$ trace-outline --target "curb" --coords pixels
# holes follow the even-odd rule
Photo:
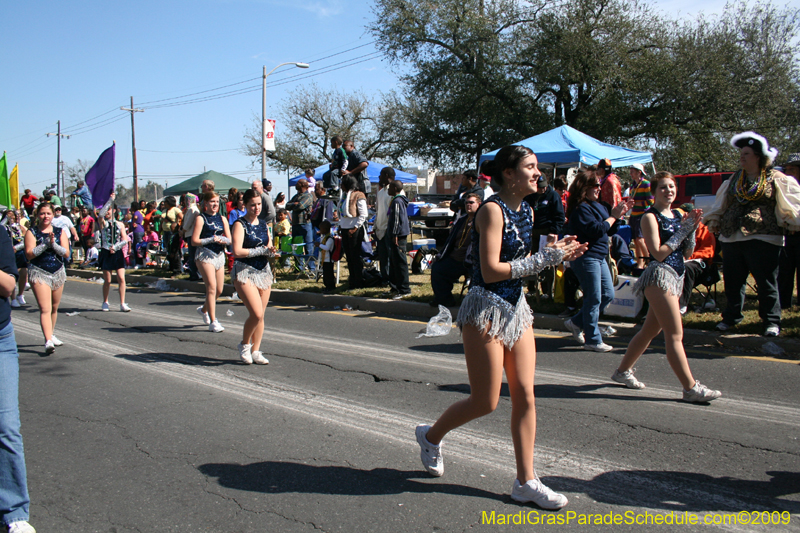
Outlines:
[[[274,289],[271,294],[270,303],[299,306],[311,306],[319,308],[332,308],[337,307],[369,312],[428,320],[438,312],[426,303],[342,295],[326,295],[319,293]],[[786,359],[800,359],[800,341],[794,339],[774,338],[766,339],[758,335],[730,334],[692,329],[684,329],[684,344],[698,347],[711,346],[737,352],[755,352],[767,356],[782,356]],[[205,289],[202,282],[161,278],[156,276],[136,275],[134,271],[126,271],[126,280],[130,282],[149,283],[165,280],[169,285],[177,290],[204,293]],[[555,331],[565,331],[564,320],[554,315],[534,313],[534,323],[537,329],[545,329]],[[617,331],[616,338],[632,338],[639,329],[640,325],[620,322],[601,321],[601,325],[612,325]],[[101,277],[101,271],[87,270],[67,269],[67,275],[87,279]],[[765,353],[764,346],[768,343],[774,344],[785,350],[783,354]],[[222,296],[231,296],[235,291],[233,285],[224,284]],[[459,307],[451,307],[450,311],[455,316]],[[116,274],[112,274],[112,282],[116,282]]]

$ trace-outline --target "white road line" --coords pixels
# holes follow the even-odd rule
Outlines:
[[[120,341],[106,342],[60,328],[59,336],[70,348],[130,365],[142,370],[172,377],[231,394],[261,407],[282,409],[319,420],[323,424],[334,424],[384,441],[388,439],[416,451],[413,429],[421,420],[418,416],[400,411],[362,404],[354,400],[278,382],[271,377],[262,379],[252,375],[245,377],[203,366],[180,364],[167,360],[153,362],[151,353],[130,343]],[[589,493],[603,493],[603,502],[619,502],[627,508],[664,510],[664,495],[682,494],[681,501],[691,492],[691,501],[701,501],[709,509],[745,510],[754,508],[753,501],[742,500],[733,490],[716,488],[708,492],[699,488],[687,489],[686,485],[667,479],[655,480],[646,472],[636,472],[633,466],[615,463],[591,456],[537,444],[536,457],[539,473],[545,476],[559,476],[590,484],[600,478]],[[513,446],[509,437],[460,427],[449,435],[444,445],[445,460],[452,462],[453,458],[476,464],[483,468],[513,476]],[[15,329],[21,334],[39,338],[41,334],[38,325],[28,320],[15,320]],[[116,357],[121,354],[137,357],[147,354],[146,365],[129,358]],[[624,484],[614,479],[616,473],[624,473]],[[766,500],[756,508],[767,510]]]
[[[391,362],[395,364],[449,371],[466,372],[466,366],[462,357],[432,352],[421,353],[412,350],[387,347],[381,344],[359,341],[358,346],[362,351],[355,351],[352,338],[326,336],[323,340],[308,336],[302,331],[290,332],[266,327],[264,339],[295,346],[299,341],[298,335],[302,335],[302,345],[324,354],[336,353],[370,360]],[[703,408],[704,413],[778,424],[800,428],[800,409],[792,405],[769,401],[737,399],[724,397]],[[553,371],[538,368],[536,372],[536,385],[584,385],[611,382],[606,376]],[[645,394],[650,398],[667,399],[678,399],[681,385],[677,384],[672,388],[649,386],[642,392],[633,391],[620,387],[614,388],[615,394],[634,396]],[[169,324],[193,319],[179,314],[148,309],[144,312],[134,309],[134,313],[163,321]],[[62,300],[92,309],[98,308],[96,300],[65,294]],[[695,413],[697,406],[676,401],[667,403],[664,408]],[[226,332],[242,333],[241,323],[232,322],[226,325]],[[596,392],[586,391],[585,396],[608,393],[601,390]]]

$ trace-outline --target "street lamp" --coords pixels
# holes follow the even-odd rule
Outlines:
[[[267,77],[280,67],[287,65],[293,65],[299,68],[309,68],[309,64],[300,62],[286,62],[278,65],[268,73],[266,71],[266,66],[263,67],[262,90],[262,147],[261,170],[261,175],[262,183],[266,178],[266,148],[265,144],[266,138],[266,84]]]

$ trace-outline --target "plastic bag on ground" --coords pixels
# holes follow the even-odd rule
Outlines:
[[[147,287],[155,289],[161,291],[171,291],[172,287],[166,282],[162,279],[155,282],[147,283]]]
[[[448,308],[440,305],[438,314],[430,319],[427,325],[425,332],[417,336],[417,338],[424,337],[431,337],[444,336],[448,335],[452,328],[452,316]]]

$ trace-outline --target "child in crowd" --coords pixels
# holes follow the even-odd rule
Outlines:
[[[95,267],[98,265],[99,252],[95,245],[95,241],[94,237],[87,237],[86,242],[87,247],[86,249],[84,261],[80,264],[80,268]]]
[[[284,236],[291,236],[291,224],[288,218],[288,213],[286,209],[279,209],[276,214],[276,220],[273,227],[273,231],[275,240],[275,248],[280,248],[280,238]]]
[[[394,299],[399,299],[411,293],[409,282],[408,265],[406,257],[407,238],[410,233],[410,225],[407,213],[408,200],[403,194],[403,183],[395,179],[388,185],[388,194],[392,199],[389,207],[387,228],[385,236],[388,240],[389,258],[389,282],[391,289],[390,295]]]
[[[342,173],[347,167],[347,154],[343,148],[343,139],[338,135],[331,138],[331,147],[333,151],[331,158],[330,170],[326,172],[323,176],[324,187],[328,192],[330,196],[339,197],[339,185]]]
[[[320,224],[319,228],[320,234],[320,240],[318,245],[319,249],[319,260],[322,265],[323,271],[323,281],[325,288],[324,293],[332,292],[335,289],[336,283],[333,266],[332,256],[335,245],[335,240],[331,233],[331,223],[327,220],[323,220]]]

